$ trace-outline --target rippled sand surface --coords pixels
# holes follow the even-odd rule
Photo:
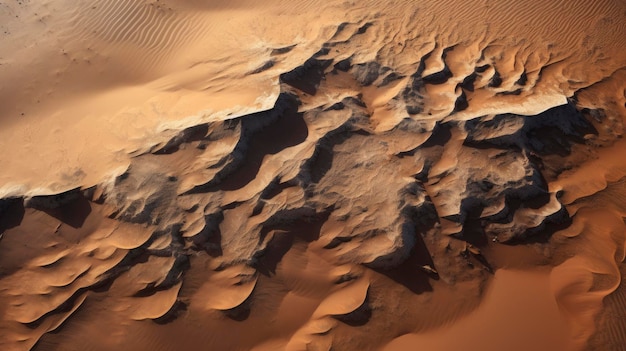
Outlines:
[[[0,349],[5,350],[511,350],[625,350],[626,340],[626,289],[623,284],[626,231],[626,4],[623,0],[487,1],[249,1],[168,0],[34,1],[0,2]]]

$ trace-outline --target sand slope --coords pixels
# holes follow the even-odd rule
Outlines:
[[[68,1],[0,3],[0,77],[0,145],[3,150],[0,188],[0,346],[7,350],[410,350],[417,349],[550,350],[619,349],[625,338],[620,266],[625,252],[626,142],[623,137],[626,108],[626,4],[619,1],[555,1],[551,2],[453,1],[278,2],[174,0]]]

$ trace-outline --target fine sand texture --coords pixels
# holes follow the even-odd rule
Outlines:
[[[626,137],[626,1],[539,0],[307,1],[198,0],[0,1],[0,351],[346,350],[626,351]]]

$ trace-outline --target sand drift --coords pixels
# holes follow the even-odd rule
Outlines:
[[[470,1],[281,3],[177,1],[83,1],[76,5],[62,2],[0,4],[3,32],[0,74],[8,85],[0,87],[2,164],[0,176],[0,345],[6,350],[622,350],[626,342],[626,291],[622,283],[626,234],[626,141],[623,137],[626,110],[626,5],[620,1],[528,3]]]

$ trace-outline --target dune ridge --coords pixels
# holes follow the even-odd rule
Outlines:
[[[623,310],[622,265],[626,243],[624,124],[626,117],[626,9],[620,1],[519,3],[472,1],[376,2],[269,2],[263,9],[251,2],[153,1],[128,0],[99,2],[2,4],[3,44],[9,54],[0,58],[0,74],[14,86],[0,88],[4,171],[0,175],[0,345],[7,350],[174,350],[178,349],[271,350],[388,350],[478,347],[487,350],[617,349],[625,343],[624,322],[614,316]],[[47,31],[33,46],[20,46],[35,25]]]

